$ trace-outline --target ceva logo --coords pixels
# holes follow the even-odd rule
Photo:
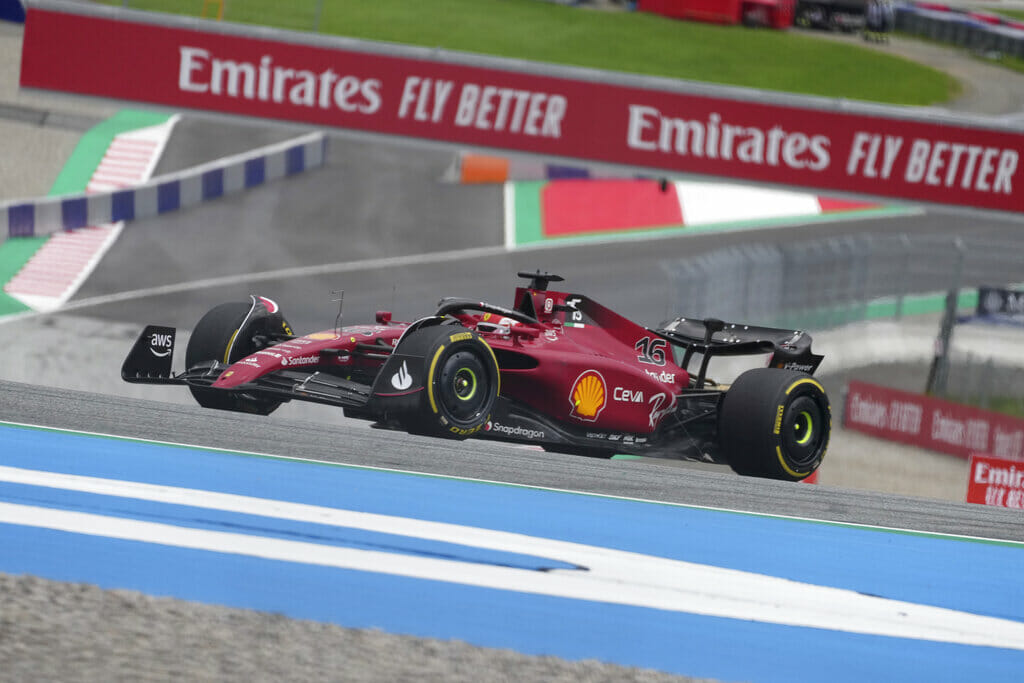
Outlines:
[[[592,422],[596,421],[607,402],[607,396],[606,383],[602,375],[598,371],[590,369],[581,373],[574,383],[570,393],[569,399],[572,406],[570,416],[583,421]]]

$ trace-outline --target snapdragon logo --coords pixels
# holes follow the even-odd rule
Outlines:
[[[485,427],[485,431],[492,432],[496,432],[510,437],[521,438],[536,440],[543,440],[547,435],[542,431],[520,426],[511,426],[492,421],[488,421]]]

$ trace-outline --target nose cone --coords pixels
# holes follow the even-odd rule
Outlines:
[[[285,367],[298,359],[291,359],[285,354],[272,350],[261,350],[238,361],[225,370],[212,386],[216,388],[233,388]],[[318,361],[318,355],[305,361],[308,363]]]

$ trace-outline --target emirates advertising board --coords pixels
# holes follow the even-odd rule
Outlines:
[[[967,490],[966,502],[1019,509],[1024,509],[1024,462],[1010,460],[977,454],[970,456],[970,471]]]
[[[145,23],[32,7],[28,13],[23,44],[21,86],[338,128],[366,131],[704,175],[1010,211],[1024,209],[1024,182],[1020,165],[1024,134],[1004,131],[765,104],[401,57]]]
[[[858,381],[851,381],[848,386],[844,416],[844,426],[881,438],[967,458],[977,452],[1000,458],[1024,461],[1024,420],[970,406],[962,405],[924,395],[901,391]]]

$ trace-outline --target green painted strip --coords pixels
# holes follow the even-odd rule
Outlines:
[[[545,491],[603,499],[628,501],[679,508],[703,510],[753,517],[803,522],[843,528],[874,531],[925,538],[942,539],[1016,548],[1024,550],[1024,542],[983,538],[953,534],[902,529],[887,527],[745,511],[611,495],[494,481],[368,466],[329,462],[291,456],[284,456],[143,439],[75,430],[11,422],[0,420],[0,425],[31,430],[67,434],[75,434],[89,437],[165,446],[218,453],[323,466],[390,473],[436,479]]]
[[[129,131],[164,123],[170,118],[170,114],[133,110],[122,110],[103,122],[95,126],[83,135],[55,182],[48,196],[84,192],[89,181],[116,135]]]
[[[54,196],[84,192],[88,183],[115,136],[121,133],[163,123],[169,119],[170,114],[132,110],[123,110],[83,134],[47,196]],[[7,284],[49,239],[49,235],[34,237],[5,238],[0,244],[0,284]],[[30,311],[29,307],[0,290],[0,316]]]
[[[940,313],[945,309],[945,292],[906,295],[901,302],[895,297],[885,297],[865,303],[857,302],[827,306],[782,315],[773,322],[779,326],[798,328],[820,328],[835,327],[850,323],[876,319],[892,319],[898,316],[911,316]],[[973,310],[977,308],[978,294],[977,289],[968,289],[959,292],[957,306],[959,310]]]
[[[514,246],[536,243],[545,241],[542,230],[541,191],[546,185],[548,181],[519,181],[511,184],[514,197],[515,215],[515,224],[514,228],[515,242]]]
[[[8,283],[46,242],[49,236],[6,239],[0,246],[0,283]],[[27,306],[7,294],[0,289],[0,316],[26,312],[30,310]]]

